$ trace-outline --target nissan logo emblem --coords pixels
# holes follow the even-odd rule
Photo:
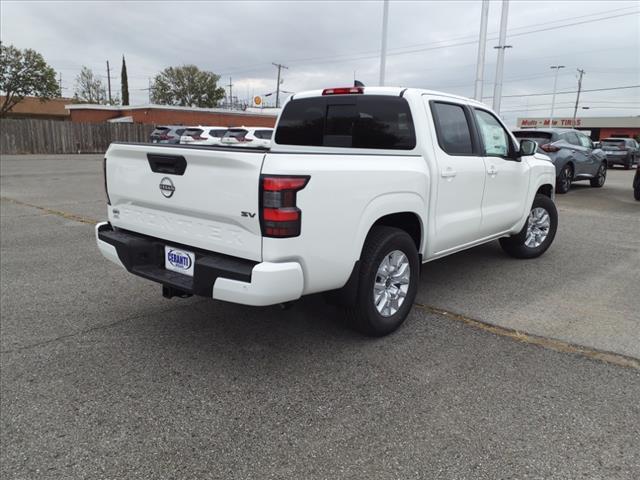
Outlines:
[[[164,177],[160,182],[159,187],[161,192],[166,198],[170,198],[174,193],[175,191],[175,187],[172,181],[169,177]]]

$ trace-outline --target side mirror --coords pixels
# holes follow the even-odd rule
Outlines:
[[[593,149],[600,149],[601,147],[601,142],[593,142]]]
[[[520,145],[519,156],[526,156],[533,155],[537,150],[538,146],[537,142],[527,139],[520,140]]]

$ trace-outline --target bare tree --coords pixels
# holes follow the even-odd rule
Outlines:
[[[80,73],[76,78],[75,82],[74,101],[93,104],[108,104],[106,89],[101,80],[96,76],[90,68],[83,66]]]

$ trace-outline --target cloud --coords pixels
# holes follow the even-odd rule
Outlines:
[[[289,69],[283,71],[283,89],[293,91],[351,84],[355,76],[367,85],[378,84],[382,1],[237,2],[3,2],[1,6],[1,41],[38,50],[62,76],[66,94],[73,93],[73,80],[83,64],[106,78],[105,60],[111,61],[114,88],[118,90],[121,55],[126,54],[132,102],[147,102],[148,79],[167,66],[191,63],[223,75],[221,85],[233,77],[234,93],[243,98],[274,91],[276,72],[272,62],[284,63]],[[576,68],[585,68],[584,89],[640,84],[640,27],[637,1],[581,2],[571,0],[553,2],[515,1],[510,2],[508,43],[514,46],[506,52],[503,95],[514,95],[551,91],[553,80],[550,64],[566,64],[558,79],[558,91],[576,89]],[[390,1],[386,84],[438,89],[469,96],[473,94],[480,11],[480,1]],[[590,115],[627,115],[640,113],[640,89],[585,93],[580,104],[591,106]],[[551,99],[547,97],[505,97],[502,102],[503,117],[510,123],[526,113],[544,116]],[[485,96],[492,96],[497,40],[487,42]],[[490,39],[498,32],[501,2],[493,2],[490,7],[489,24]],[[559,115],[569,115],[575,95],[560,95],[557,99]],[[592,20],[617,14],[622,16],[598,21]]]

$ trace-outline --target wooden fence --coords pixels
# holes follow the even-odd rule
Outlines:
[[[16,119],[2,119],[0,123],[0,154],[62,154],[85,153],[104,153],[111,142],[116,141],[145,142],[149,140],[149,135],[153,129],[153,125],[148,125],[124,123],[104,123],[100,124],[78,123],[73,123],[69,121]]]

